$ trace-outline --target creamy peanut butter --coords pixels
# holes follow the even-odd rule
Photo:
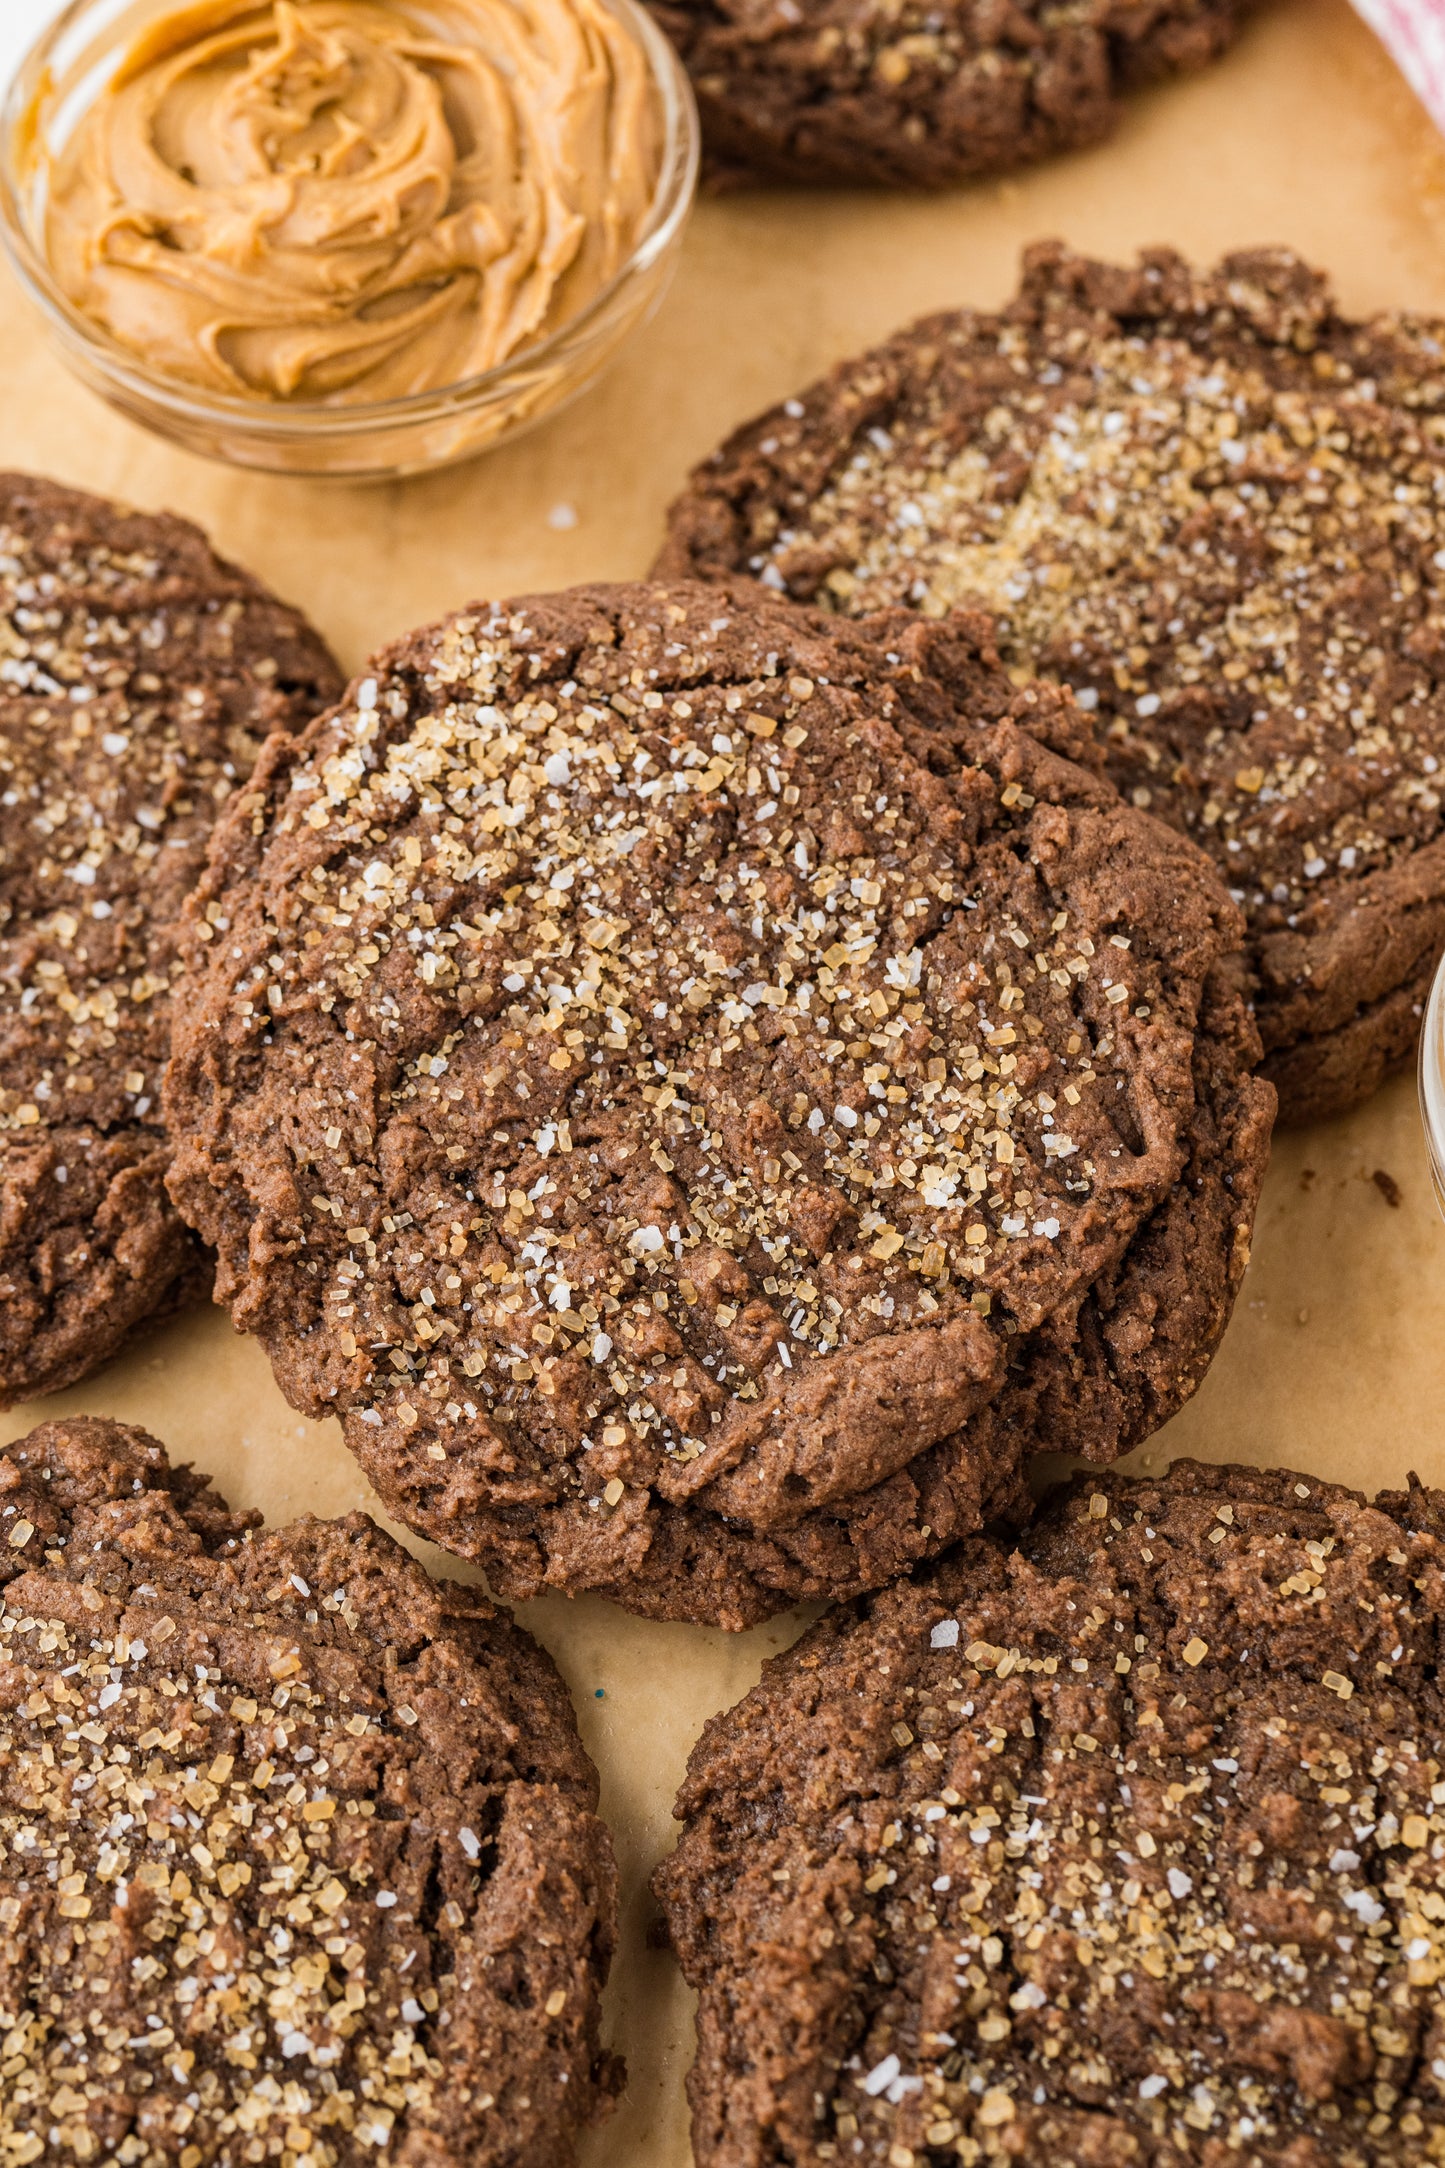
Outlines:
[[[624,263],[640,235],[659,175],[662,119],[641,39],[600,0],[283,0],[256,7],[209,0],[162,18],[135,46],[53,159],[45,236],[53,272],[72,303],[153,368],[220,392],[280,400],[378,401],[444,387],[492,367],[573,317]]]

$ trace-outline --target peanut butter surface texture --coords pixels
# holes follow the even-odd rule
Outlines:
[[[646,54],[636,33],[599,0],[281,0],[256,8],[213,1],[163,17],[139,40],[54,158],[46,236],[52,268],[69,300],[152,368],[218,392],[273,400],[380,401],[441,388],[491,368],[574,317],[624,264],[643,228],[659,174],[662,121]]]

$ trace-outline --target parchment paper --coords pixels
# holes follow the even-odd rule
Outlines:
[[[1445,309],[1445,145],[1344,0],[1278,0],[1216,71],[1140,99],[1111,143],[1025,176],[932,200],[759,192],[700,205],[676,284],[657,322],[599,391],[534,436],[469,467],[428,479],[366,489],[270,480],[205,465],[146,436],[68,381],[14,287],[0,273],[0,461],[201,519],[226,549],[308,610],[350,668],[384,638],[474,598],[643,573],[658,543],[663,508],[689,466],[733,423],[926,308],[1006,297],[1023,243],[1052,234],[1106,256],[1164,240],[1203,260],[1247,243],[1288,242],[1329,269],[1347,306]],[[1445,1234],[1430,1189],[1411,1078],[1403,1078],[1350,1120],[1278,1139],[1247,1279],[1223,1349],[1196,1400],[1137,1457],[1155,1466],[1182,1453],[1287,1462],[1372,1489],[1411,1470],[1445,1483]],[[647,1947],[647,1873],[670,1841],[670,1805],[691,1743],[706,1716],[734,1701],[799,1627],[797,1616],[744,1636],[640,1623],[600,1601],[546,1599],[521,1614],[556,1656],[574,1693],[624,1871],[624,1934],[610,1998],[610,2037],[631,2065],[629,2094],[582,2150],[586,2168],[686,2168],[683,2077],[690,2054],[690,2001],[668,1957]],[[85,1410],[140,1422],[211,1473],[232,1503],[260,1506],[270,1519],[375,1506],[332,1426],[304,1423],[285,1406],[258,1348],[235,1337],[222,1313],[199,1311],[159,1331],[81,1389],[4,1417],[0,1437],[18,1436],[43,1414]],[[1378,1168],[1399,1184],[1398,1207],[1372,1178]]]

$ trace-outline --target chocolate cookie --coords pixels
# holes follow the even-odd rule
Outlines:
[[[0,475],[0,1406],[74,1382],[112,1356],[135,1326],[205,1288],[203,1259],[163,1192],[167,1150],[159,1105],[180,910],[202,867],[211,825],[270,730],[292,730],[338,694],[341,677],[316,634],[249,576],[216,558],[198,529],[170,515],[142,516],[48,481]]]
[[[436,1582],[362,1514],[259,1534],[141,1431],[86,1418],[46,1425],[0,1452],[0,2020],[6,2040],[0,2147],[7,2161],[298,2162],[333,2168],[392,2161],[414,2168],[561,2168],[614,2081],[598,2045],[598,2000],[613,1941],[615,1900],[611,1843],[595,1815],[596,1785],[561,1680],[537,1645],[472,1590]]]
[[[1445,488],[1445,325],[1395,317],[1355,323],[1337,312],[1323,279],[1285,251],[1238,255],[1206,274],[1159,250],[1128,271],[1085,262],[1052,245],[1030,252],[1020,297],[999,316],[965,312],[928,319],[742,431],[697,473],[674,513],[662,566],[670,575],[751,573],[771,587],[849,614],[900,602],[931,615],[964,600],[990,607],[1011,668],[1065,679],[1099,715],[1111,774],[1127,796],[1185,830],[1213,855],[1248,918],[1258,1021],[1285,1115],[1307,1119],[1346,1109],[1410,1056],[1433,964],[1445,942],[1445,839],[1440,762],[1445,752],[1445,562],[1439,519]]]
[[[219,1255],[217,1296],[263,1343],[294,1406],[341,1417],[348,1443],[393,1511],[448,1549],[479,1559],[503,1592],[595,1588],[651,1613],[741,1624],[794,1599],[872,1586],[981,1520],[1014,1490],[1023,1454],[1045,1441],[1109,1455],[1159,1421],[1199,1382],[1244,1263],[1274,1095],[1247,1074],[1257,1048],[1229,974],[1240,923],[1203,857],[1059,749],[1089,744],[1069,699],[1049,687],[1018,697],[967,619],[934,628],[906,615],[861,630],[697,585],[597,588],[476,608],[394,646],[298,746],[274,743],[217,839],[199,904],[211,965],[183,988],[166,1102],[177,1147],[171,1194]]]
[[[823,0],[650,0],[652,11],[681,52],[696,89],[707,146],[716,165],[792,180],[936,187],[1096,141],[1116,124],[1121,96],[1141,83],[1206,64],[1229,45],[1247,11],[1248,0],[1094,0],[1063,7],[1041,0]]]
[[[697,2168],[858,2163],[860,2168],[1055,2161],[1068,2167],[1406,2168],[1445,2157],[1445,1706],[1439,1681],[1445,1602],[1445,1494],[1415,1488],[1376,1500],[1286,1472],[1179,1464],[1161,1481],[1085,1480],[1054,1496],[1014,1550],[982,1538],[868,1603],[830,1615],[767,1668],[755,1692],[705,1728],[678,1800],[682,1842],[654,1879],[685,1974],[701,1995],[698,2057],[689,2082]]]

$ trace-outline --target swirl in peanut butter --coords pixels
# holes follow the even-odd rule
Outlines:
[[[638,36],[600,0],[282,0],[251,7],[209,3],[164,17],[134,48],[53,161],[46,234],[51,267],[70,302],[153,369],[223,393],[276,400],[380,401],[442,388],[489,369],[573,318],[625,263],[644,226],[660,172],[661,120],[648,60]]]

